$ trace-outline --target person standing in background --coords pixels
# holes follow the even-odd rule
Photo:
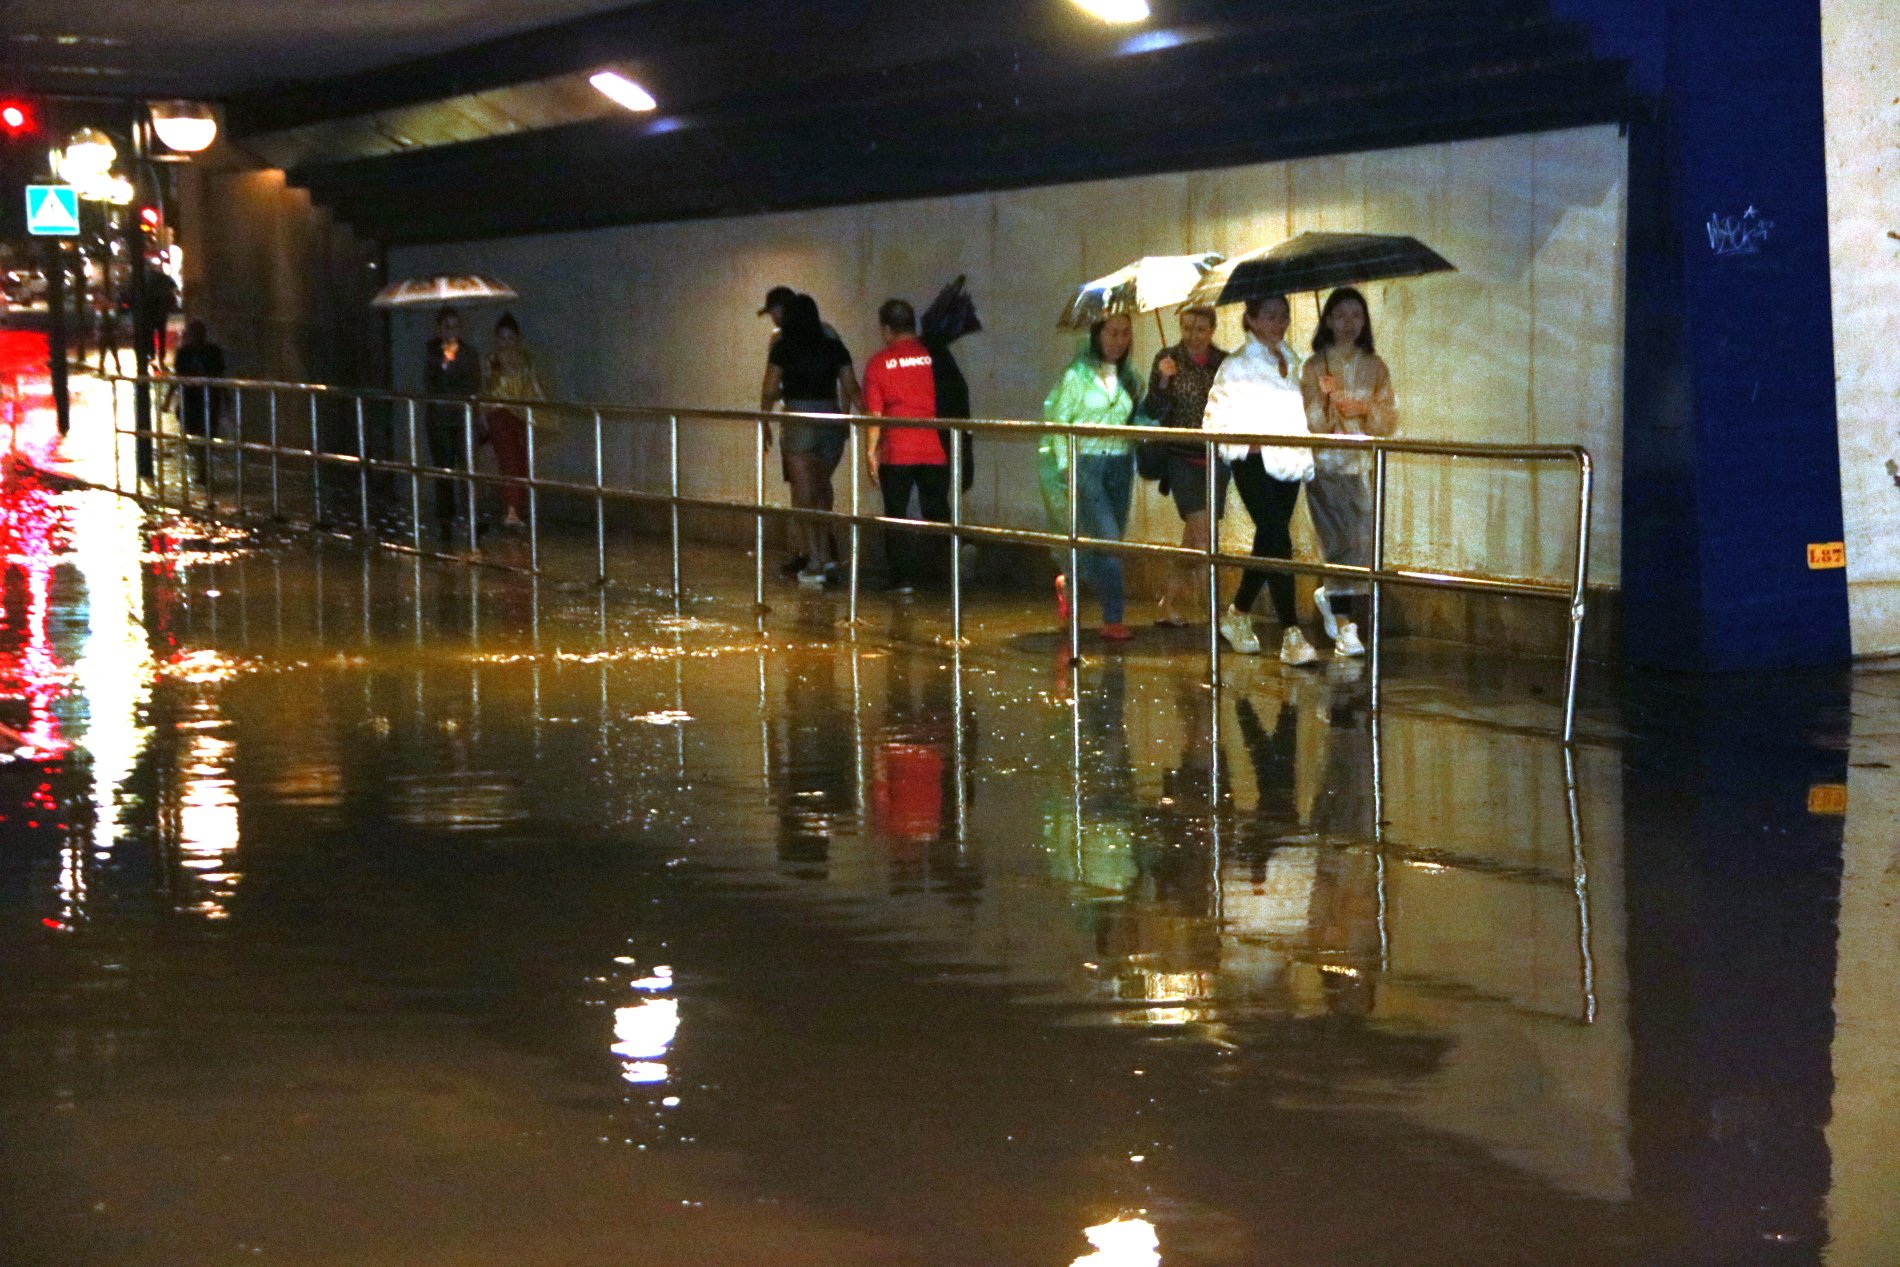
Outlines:
[[[785,301],[779,335],[772,345],[761,393],[761,409],[769,411],[781,405],[793,413],[831,414],[856,412],[860,394],[848,350],[823,323],[815,300],[802,294]],[[834,505],[832,478],[848,444],[849,428],[847,424],[787,420],[782,425],[781,452],[795,507],[830,511]],[[795,548],[802,548],[803,564],[796,577],[801,585],[819,586],[835,578],[838,564],[830,525],[821,522],[793,520],[790,531]],[[765,445],[772,444],[769,426],[763,432]]]
[[[1044,421],[1095,426],[1127,426],[1131,421],[1141,389],[1140,377],[1128,362],[1134,337],[1129,317],[1117,314],[1092,324],[1087,347],[1074,359],[1044,403]],[[1076,440],[1076,531],[1083,537],[1117,541],[1124,537],[1133,495],[1133,445],[1125,439],[1089,436]],[[1096,592],[1102,613],[1101,637],[1120,643],[1134,637],[1125,622],[1125,572],[1119,555],[1083,549],[1077,562],[1084,578]],[[1039,474],[1044,503],[1053,530],[1067,533],[1068,436],[1046,433],[1039,441]],[[1069,592],[1072,579],[1063,572],[1056,580],[1059,615],[1067,621],[1069,603],[1080,599]]]
[[[909,518],[913,491],[925,519],[941,523],[949,520],[950,473],[948,458],[940,433],[934,428],[911,426],[867,427],[866,460],[870,478],[880,489],[887,518]],[[905,299],[889,299],[879,309],[878,318],[884,349],[867,362],[863,387],[863,407],[869,415],[893,419],[933,419],[938,416],[932,354],[917,337],[915,311]],[[914,592],[928,565],[929,552],[909,533],[886,533],[890,591],[903,596]]]
[[[1222,364],[1210,392],[1203,424],[1206,431],[1290,436],[1307,434],[1300,357],[1285,340],[1291,312],[1284,296],[1251,299],[1244,309],[1245,345]],[[1313,476],[1313,452],[1306,447],[1228,444],[1220,447],[1255,529],[1251,552],[1257,558],[1291,559],[1292,549],[1290,526],[1302,483]],[[1290,573],[1249,570],[1243,574],[1231,605],[1218,621],[1221,635],[1236,652],[1255,655],[1262,649],[1252,626],[1252,609],[1263,586],[1269,591],[1281,629],[1280,660],[1294,666],[1316,663],[1319,657],[1297,624],[1294,583]]]
[[[1397,431],[1398,411],[1390,373],[1384,361],[1377,355],[1367,305],[1361,292],[1349,287],[1335,290],[1325,302],[1301,383],[1309,429],[1316,434],[1391,436]],[[1308,506],[1328,564],[1371,566],[1373,506],[1365,477],[1365,454],[1325,448],[1315,454],[1316,473],[1308,489]],[[1315,604],[1336,654],[1349,657],[1366,654],[1358,632],[1366,586],[1362,581],[1334,581],[1316,591]]]
[[[1184,308],[1179,315],[1181,342],[1156,354],[1142,412],[1158,425],[1186,429],[1200,429],[1214,378],[1227,354],[1212,343],[1217,313],[1210,307]],[[1202,551],[1208,547],[1210,525],[1223,514],[1229,474],[1224,464],[1218,465],[1216,503],[1211,512],[1207,504],[1207,446],[1184,444],[1168,448],[1166,482],[1183,523],[1182,546]],[[1170,628],[1187,624],[1180,608],[1198,576],[1199,568],[1170,568],[1157,623]]]
[[[218,416],[222,411],[222,391],[208,385],[174,384],[171,390],[179,391],[179,418],[193,457],[193,465],[200,487],[208,483],[209,444],[214,434]],[[224,350],[209,338],[207,325],[202,319],[189,320],[174,355],[172,372],[178,378],[224,378],[227,367]]]
[[[481,394],[497,400],[545,401],[548,394],[533,355],[523,342],[518,322],[512,313],[504,313],[495,326],[493,350],[488,359]],[[497,406],[484,411],[487,442],[492,446],[501,476],[524,480],[528,475],[528,420],[513,407]],[[522,485],[502,484],[499,492],[505,508],[504,528],[522,528],[528,490]],[[546,427],[546,421],[537,417],[534,423]]]
[[[461,317],[454,308],[444,307],[437,316],[435,332],[425,349],[424,394],[437,399],[427,406],[426,427],[431,464],[446,471],[465,471],[469,462],[467,410],[452,401],[473,399],[482,389],[483,365],[478,349],[463,340]],[[456,485],[466,481],[447,475],[435,476],[435,509],[442,546],[447,547],[454,542],[453,527],[456,515]],[[474,523],[475,510],[471,487],[465,510],[470,523]]]

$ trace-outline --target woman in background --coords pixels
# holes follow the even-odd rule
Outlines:
[[[1223,363],[1209,396],[1204,426],[1207,431],[1283,435],[1306,435],[1300,357],[1285,340],[1291,312],[1283,295],[1249,300],[1242,320],[1248,336],[1244,347]],[[1255,527],[1251,553],[1256,558],[1290,559],[1292,552],[1290,525],[1302,483],[1313,476],[1313,455],[1307,447],[1229,444],[1220,449]],[[1220,619],[1220,634],[1236,652],[1255,655],[1262,649],[1252,626],[1252,609],[1263,586],[1269,591],[1281,629],[1280,660],[1291,665],[1312,664],[1319,658],[1297,623],[1293,578],[1289,573],[1249,570],[1243,574],[1231,606]]]
[[[782,403],[787,412],[825,414],[853,413],[859,405],[859,389],[848,350],[823,322],[817,304],[809,295],[798,294],[785,301],[783,323],[770,351],[761,393],[761,409],[769,411]],[[849,435],[848,424],[786,420],[780,442],[794,507],[829,510],[835,505],[831,479],[845,452]],[[828,523],[795,519],[791,530],[794,552],[803,554],[805,560],[796,577],[801,585],[820,586],[835,577],[838,567],[835,546]]]
[[[1092,324],[1088,344],[1065,371],[1044,404],[1043,421],[1083,425],[1129,425],[1142,387],[1129,361],[1133,338],[1130,318],[1118,314]],[[1131,504],[1134,472],[1132,442],[1121,438],[1083,437],[1076,441],[1077,533],[1089,537],[1118,541],[1124,536]],[[1125,642],[1134,635],[1125,623],[1125,580],[1120,556],[1084,549],[1078,559],[1083,578],[1096,592],[1102,611],[1102,638]],[[1054,530],[1067,532],[1068,436],[1046,433],[1039,441],[1040,476],[1045,509]],[[1058,609],[1067,621],[1070,578],[1063,574],[1057,576]]]
[[[1179,313],[1180,342],[1157,353],[1141,411],[1158,425],[1186,429],[1200,429],[1212,383],[1227,353],[1212,343],[1217,313],[1210,307],[1185,308]],[[1205,551],[1209,540],[1210,524],[1218,520],[1224,509],[1228,476],[1224,463],[1217,468],[1216,506],[1209,512],[1207,477],[1208,448],[1200,444],[1169,445],[1165,480],[1183,523],[1182,546]],[[1198,582],[1199,568],[1170,567],[1157,624],[1176,627],[1186,624],[1181,605]]]
[[[519,325],[512,313],[504,313],[495,325],[493,350],[487,360],[481,395],[491,399],[514,401],[542,401],[547,397],[534,357],[523,342]],[[514,406],[497,406],[486,409],[486,440],[493,447],[500,475],[510,479],[528,478],[528,421]],[[528,490],[521,484],[506,483],[499,486],[505,510],[503,528],[522,528]]]
[[[1377,354],[1367,306],[1362,293],[1350,287],[1333,291],[1325,303],[1301,383],[1309,429],[1316,434],[1391,436],[1397,431],[1398,413],[1390,372]],[[1309,509],[1328,564],[1371,566],[1373,507],[1364,474],[1365,454],[1338,450],[1320,450],[1316,457],[1316,473],[1308,489]],[[1366,653],[1358,632],[1366,584],[1350,580],[1333,582],[1315,591],[1315,604],[1337,655],[1352,657]]]

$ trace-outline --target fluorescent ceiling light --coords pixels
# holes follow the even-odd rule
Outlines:
[[[657,106],[655,98],[639,85],[617,72],[611,71],[601,71],[591,76],[589,81],[593,87],[617,104],[632,112],[646,112],[654,110]],[[1135,0],[1139,4],[1145,0]]]
[[[1151,15],[1147,0],[1074,0],[1078,7],[1092,16],[1104,22],[1115,24],[1125,24],[1146,21]]]

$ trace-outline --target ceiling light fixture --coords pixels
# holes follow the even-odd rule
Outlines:
[[[1074,0],[1077,6],[1085,12],[1103,22],[1113,24],[1129,24],[1145,21],[1152,15],[1147,0]]]
[[[655,98],[638,84],[615,71],[601,71],[592,75],[589,80],[590,84],[608,98],[629,111],[640,113],[652,111],[658,106]]]
[[[217,139],[218,123],[214,110],[208,104],[186,101],[162,101],[151,103],[150,110],[153,126],[161,142],[172,150],[187,153],[197,153],[206,149]]]

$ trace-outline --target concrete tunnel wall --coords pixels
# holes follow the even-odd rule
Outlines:
[[[521,290],[514,310],[565,398],[709,408],[754,407],[769,330],[755,312],[767,287],[782,282],[812,293],[860,362],[875,348],[875,306],[894,294],[923,306],[949,278],[965,273],[986,329],[956,345],[979,416],[1032,418],[1078,341],[1052,324],[1074,286],[1143,254],[1212,249],[1237,254],[1313,228],[1413,234],[1442,252],[1460,272],[1369,287],[1375,333],[1396,379],[1407,437],[1586,445],[1599,462],[1591,580],[1614,587],[1619,575],[1626,145],[1615,127],[1605,126],[1233,168],[915,201],[397,249],[389,257],[392,277],[437,271],[492,272]],[[1394,466],[1391,549],[1394,560],[1439,567],[1560,578],[1574,538],[1574,476],[1565,469],[1408,458]],[[1041,526],[1032,452],[981,442],[968,511],[976,522]],[[752,493],[751,431],[695,423],[684,428],[683,463],[686,492],[744,499]],[[664,486],[664,435],[609,433],[608,479]],[[406,313],[393,324],[396,385],[418,388],[430,313]],[[1178,541],[1179,518],[1148,485],[1138,491],[1130,536]],[[551,472],[591,479],[592,446],[573,436],[544,456]],[[1152,320],[1137,323],[1136,357],[1144,370],[1159,343]],[[1314,304],[1296,303],[1292,340],[1303,348],[1313,333]],[[1224,536],[1241,551],[1252,533],[1236,500]],[[467,325],[485,348],[494,312],[474,311]],[[1223,313],[1222,345],[1239,343],[1238,311]],[[784,498],[774,462],[767,475],[772,497]],[[1312,549],[1303,511],[1295,526]]]
[[[1853,643],[1857,655],[1900,653],[1900,428],[1895,421],[1895,404],[1900,401],[1900,358],[1893,353],[1900,336],[1900,243],[1891,236],[1900,226],[1892,201],[1900,118],[1896,73],[1900,73],[1900,39],[1890,6],[1871,0],[1825,0],[1822,6],[1830,243],[1842,494]]]

